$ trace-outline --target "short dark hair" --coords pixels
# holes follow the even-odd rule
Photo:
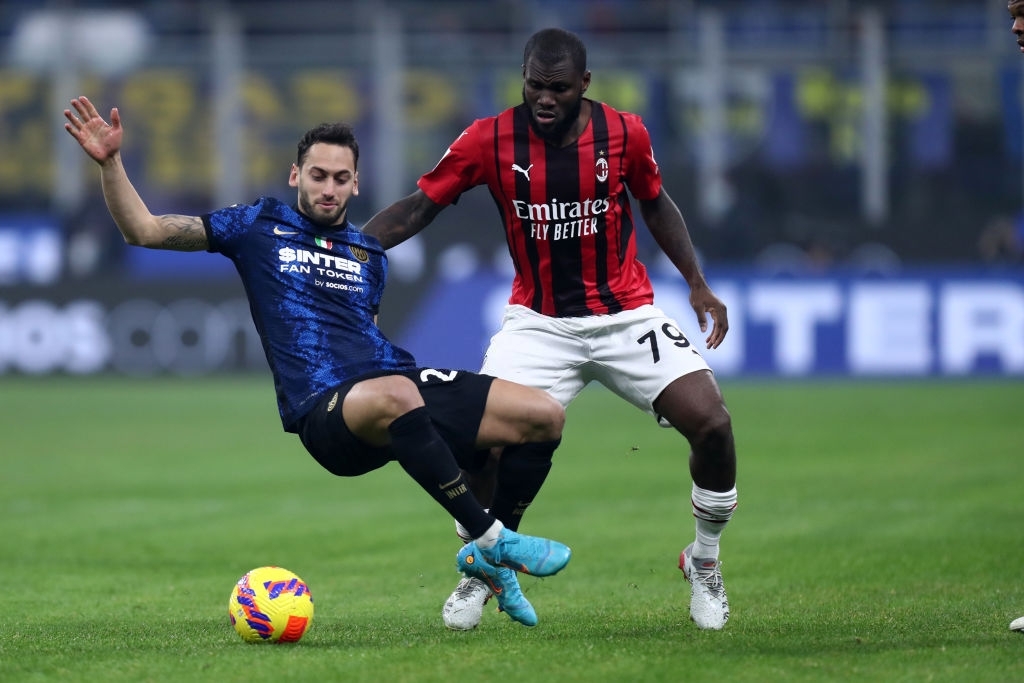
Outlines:
[[[352,127],[348,124],[342,123],[321,123],[304,134],[297,146],[297,158],[296,165],[301,167],[311,146],[318,143],[332,144],[350,148],[353,154],[355,164],[358,168],[359,146]]]
[[[526,44],[524,51],[523,64],[527,63],[531,57],[544,64],[554,64],[566,59],[570,59],[575,69],[581,74],[585,73],[587,69],[587,53],[585,45],[576,34],[560,28],[545,28],[532,35]]]

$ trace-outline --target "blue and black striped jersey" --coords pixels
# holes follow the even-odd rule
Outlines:
[[[252,205],[235,205],[203,215],[210,250],[232,259],[246,290],[252,316],[273,374],[281,420],[286,431],[295,431],[295,422],[312,408],[327,390],[352,378],[415,368],[413,355],[389,341],[375,323],[387,275],[387,258],[378,240],[364,234],[349,223],[327,229],[314,224],[294,208],[266,196]]]

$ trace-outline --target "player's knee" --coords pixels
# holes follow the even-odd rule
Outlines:
[[[533,433],[527,440],[532,441],[555,441],[561,438],[565,422],[565,411],[563,406],[546,392],[540,391],[535,406],[534,424],[532,429]]]
[[[414,384],[407,378],[395,375],[371,379],[357,384],[350,393],[350,398],[354,397],[364,403],[365,408],[378,419],[389,422],[423,405],[422,397]]]
[[[722,455],[731,454],[734,450],[734,440],[731,422],[731,417],[727,409],[722,403],[714,409],[710,411],[703,417],[697,430],[691,439],[693,450],[709,454]]]

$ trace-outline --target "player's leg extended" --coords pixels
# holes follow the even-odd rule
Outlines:
[[[521,535],[507,528],[480,506],[464,482],[454,448],[468,465],[474,450],[472,434],[476,436],[493,379],[469,373],[417,373],[419,386],[408,376],[396,375],[376,378],[338,387],[303,418],[299,431],[304,445],[324,468],[340,476],[357,476],[377,468],[394,459],[468,531],[470,553],[457,559],[457,567],[487,581],[499,596],[499,602],[512,618],[529,626],[536,623],[536,614],[519,589],[514,568],[543,576],[555,573],[565,566],[571,554],[567,546],[554,541]],[[548,417],[556,435],[560,433],[563,417],[560,405]]]
[[[722,628],[729,614],[718,561],[720,536],[736,505],[736,458],[730,418],[717,384],[707,364],[676,323],[655,306],[646,306],[609,317],[595,355],[599,381],[634,405],[654,415],[665,426],[671,425],[687,439],[690,454],[689,467],[694,483],[691,497],[697,530],[697,540],[683,555],[700,558],[700,572],[683,570],[693,586],[690,610],[695,622],[703,628]]]
[[[583,384],[575,370],[581,347],[570,337],[545,329],[549,320],[523,307],[511,306],[506,311],[502,328],[492,339],[480,372],[528,386],[546,390],[564,407],[582,388]],[[510,529],[518,529],[524,511],[532,501],[550,469],[551,455],[559,442],[553,440],[512,447],[509,459],[501,458],[502,447],[493,448],[485,466],[476,472],[467,473],[467,480],[478,499]],[[486,583],[468,575],[461,580],[444,605],[442,614],[445,625],[456,630],[473,629],[480,623],[484,606],[492,594]],[[494,397],[498,399],[494,406],[498,425],[517,419],[515,412],[520,410],[513,402],[511,415],[504,406],[503,397],[516,395],[502,391]],[[468,542],[468,533],[456,523],[456,531],[464,542]],[[511,444],[507,434],[501,441]],[[521,448],[526,453],[514,454]],[[503,483],[498,493],[498,480]],[[499,466],[503,470],[499,478]]]
[[[495,518],[486,512],[469,490],[461,470],[448,445],[435,428],[418,388],[409,378],[401,375],[391,375],[362,381],[353,386],[343,400],[341,411],[345,424],[354,435],[374,446],[390,445],[395,458],[407,473],[430,495],[464,526],[473,539],[481,536],[494,524]]]
[[[590,356],[589,344],[575,333],[570,322],[543,316],[521,306],[509,306],[506,310],[501,330],[493,336],[480,372],[498,378],[488,400],[488,416],[494,417],[493,428],[522,431],[522,421],[535,419],[521,409],[523,402],[548,412],[553,409],[551,403],[565,408],[586,385],[580,370]],[[471,479],[475,490],[484,495],[494,493],[488,502],[493,513],[510,528],[517,529],[523,513],[539,490],[550,468],[552,456],[559,439],[535,435],[513,440],[514,434],[498,434],[503,448],[500,458]],[[494,440],[489,426],[485,438]],[[541,390],[546,396],[534,392]]]
[[[517,443],[529,439],[558,439],[564,423],[564,409],[542,392],[474,373],[433,372],[416,372],[409,375],[417,384],[431,422],[453,452],[453,459],[470,468],[481,448],[494,443]],[[501,607],[513,619],[529,626],[537,623],[536,613],[518,588],[517,570],[543,577],[559,572],[567,563],[572,553],[566,545],[545,539],[521,535],[505,527],[492,515],[488,515],[494,522],[482,536],[476,534],[464,524],[468,536],[474,538],[457,557],[457,566],[466,574],[484,582],[496,596]],[[393,449],[400,444],[393,425],[389,430]],[[457,494],[472,497],[472,493],[462,483]],[[451,475],[464,481],[464,474],[460,471]],[[394,421],[398,425],[405,416]],[[407,462],[401,464],[409,471]]]
[[[517,530],[523,515],[542,485],[550,469],[553,454],[560,441],[550,441],[540,443],[506,447],[502,456],[501,449],[493,449],[483,470],[466,474],[470,487],[491,513],[511,530]],[[471,630],[481,622],[484,607],[493,595],[492,582],[475,574],[466,574],[446,601],[442,611],[443,621],[448,628],[455,630]],[[507,570],[500,576],[508,591],[501,603],[503,611],[510,611],[505,603],[528,605],[518,586],[514,571]],[[537,618],[531,607],[521,606],[509,615],[527,625],[536,624]],[[456,521],[456,531],[464,543],[470,543],[471,537],[465,528]]]
[[[496,378],[489,395],[477,445],[489,445],[496,441],[506,444],[497,465],[490,512],[504,523],[507,528],[517,530],[523,514],[541,488],[550,470],[552,457],[560,442],[561,429],[564,422],[564,408],[546,392]]]
[[[698,524],[698,536],[695,549],[700,557],[717,557],[721,528],[731,515],[736,503],[735,489],[737,465],[734,438],[729,414],[716,381],[710,371],[703,370],[679,377],[668,386],[654,403],[654,409],[686,438],[690,446],[689,468],[694,487],[694,515],[711,523],[711,527]]]
[[[569,560],[569,549],[562,544],[547,540],[521,536],[510,530],[484,509],[469,490],[455,456],[439,430],[444,430],[454,442],[458,437],[451,435],[470,429],[485,438],[512,438],[512,429],[516,441],[531,438],[558,438],[564,422],[564,409],[543,392],[468,373],[463,380],[422,389],[407,377],[400,375],[380,377],[357,383],[343,400],[342,411],[346,425],[356,435],[378,446],[387,442],[402,468],[466,529],[487,562],[540,576],[551,575],[561,570]],[[517,418],[495,426],[491,397],[503,388],[518,390],[515,396],[504,397],[508,403],[501,408]],[[485,407],[469,425],[451,413],[471,413],[473,405],[478,405],[485,387],[488,393]],[[513,403],[523,401],[523,407],[515,411]],[[427,392],[430,397],[430,409],[424,397]]]
[[[729,608],[719,561],[719,540],[737,504],[735,447],[730,417],[711,371],[703,370],[677,378],[669,385],[655,403],[655,410],[687,438],[691,449],[689,463],[692,480],[691,502],[696,528],[696,538],[680,555],[680,568],[692,586],[691,617],[702,628],[721,629],[729,618]]]
[[[564,418],[564,408],[545,392],[495,378],[491,386],[477,439],[477,447],[509,443],[499,461],[495,448],[488,462],[490,477],[478,477],[476,481],[494,496],[490,511],[499,520],[510,520],[506,527],[514,532],[523,512],[543,483],[550,468],[552,455],[559,442]],[[489,567],[473,550],[473,543],[469,543],[459,553],[459,565],[465,576],[445,603],[442,614],[445,625],[455,630],[469,630],[479,624],[484,606],[492,595],[497,595],[500,607],[515,620],[529,626],[537,624],[536,613],[520,590],[515,570]],[[469,535],[462,525],[457,524],[457,531],[464,541],[469,542]],[[559,563],[563,558],[557,554],[552,559]]]

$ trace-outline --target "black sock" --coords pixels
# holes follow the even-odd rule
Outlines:
[[[398,462],[409,475],[456,519],[475,538],[480,536],[494,523],[494,517],[484,510],[467,486],[462,471],[447,445],[433,426],[426,408],[420,407],[409,412],[394,420],[388,428],[392,440],[391,448]]]
[[[524,444],[504,448],[498,467],[497,483],[490,511],[498,519],[502,521],[506,528],[517,531],[523,514],[541,488],[551,468],[553,454],[561,440]]]

